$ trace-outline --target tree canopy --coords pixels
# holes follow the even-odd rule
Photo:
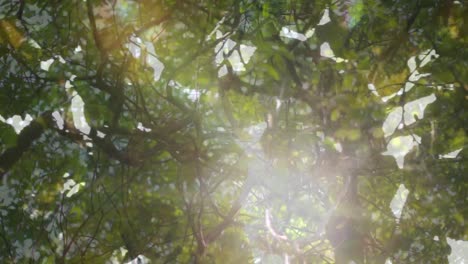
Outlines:
[[[441,0],[394,1],[390,0],[223,0],[74,0],[60,1],[22,0],[18,1],[0,0],[0,263],[128,263],[259,263],[466,263],[468,244],[468,137],[468,7],[463,1]]]

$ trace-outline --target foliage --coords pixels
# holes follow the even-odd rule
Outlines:
[[[126,0],[14,1],[0,0],[0,163],[0,263],[122,263],[138,258],[155,263],[402,263],[446,263],[454,258],[454,240],[468,240],[467,165],[468,30],[466,23],[468,8],[462,1],[438,0],[412,1],[369,0],[341,1],[258,1]]]

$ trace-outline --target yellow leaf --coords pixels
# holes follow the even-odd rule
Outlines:
[[[339,109],[334,109],[331,113],[331,117],[330,117],[332,121],[334,121],[338,120],[341,115]]]
[[[16,49],[18,49],[22,43],[25,39],[18,29],[17,29],[15,25],[10,22],[6,20],[0,20],[0,36],[5,39],[8,43]]]

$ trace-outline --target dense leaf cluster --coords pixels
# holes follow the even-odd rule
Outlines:
[[[468,9],[464,1],[438,0],[396,1],[385,0],[315,1],[244,0],[220,1],[168,0],[120,0],[18,1],[0,0],[0,263],[124,263],[136,258],[156,263],[353,263],[457,263],[457,240],[468,240],[467,124],[468,76]]]

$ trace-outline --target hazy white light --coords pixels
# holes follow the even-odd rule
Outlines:
[[[384,132],[384,136],[387,137],[392,135],[396,129],[401,123],[402,119],[404,120],[404,124],[408,126],[416,122],[415,116],[419,119],[424,118],[424,110],[428,105],[436,100],[435,94],[431,94],[431,95],[424,97],[418,99],[410,102],[404,105],[404,108],[400,107],[394,108],[389,114],[383,124],[382,128]],[[402,113],[404,109],[404,114]]]
[[[375,86],[373,85],[375,84],[369,83],[368,86],[368,88],[374,95],[379,96],[379,95],[377,91]]]
[[[141,57],[142,51],[141,53],[142,46],[146,47],[148,53],[146,57],[146,63],[153,69],[154,73],[154,80],[157,81],[159,80],[163,71],[165,67],[164,65],[157,57],[153,43],[147,41],[144,43],[140,38],[135,36],[131,36],[129,43],[125,45],[135,59]]]
[[[215,55],[215,60],[216,66],[220,66],[225,60],[225,55],[230,55],[227,59],[235,72],[245,71],[245,66],[250,60],[256,50],[256,47],[242,44],[240,44],[238,50],[233,50],[237,45],[237,43],[231,39],[227,39],[226,41],[218,43],[214,49]],[[228,73],[226,65],[223,65],[218,71],[218,77],[222,77]],[[217,38],[223,35],[218,29],[216,32]]]
[[[281,235],[276,232],[273,227],[271,223],[271,216],[268,209],[266,209],[265,212],[265,224],[267,228],[271,235],[278,239],[284,240],[288,240],[287,239],[286,235]]]
[[[137,130],[138,129],[141,131],[145,132],[149,132],[152,130],[149,128],[144,127],[142,123],[140,122],[138,122],[137,126]]]
[[[215,27],[206,38],[206,40],[209,40],[213,34],[216,34],[216,38],[218,39],[222,37],[219,33],[221,32],[218,30],[222,23],[224,23],[224,21],[226,17],[225,16],[219,21],[218,21]]]
[[[456,150],[443,155],[440,155],[439,158],[444,158],[453,159],[457,157],[460,152],[461,152],[463,148],[461,148]]]
[[[232,52],[228,59],[233,69],[233,71],[239,72],[241,71],[245,71],[245,64],[247,64],[252,56],[256,49],[256,47],[251,46],[241,45],[240,52],[240,53],[236,50]]]
[[[257,48],[253,46],[250,46],[241,44],[240,47],[240,51],[243,62],[247,64],[250,60],[250,59],[253,55]]]
[[[41,48],[37,42],[31,38],[30,39],[29,37],[28,42],[32,47],[39,49],[41,49]]]
[[[431,103],[433,103],[436,99],[435,95],[431,93],[431,95],[424,97],[418,99],[405,104],[404,109],[404,121],[405,125],[410,125],[416,122],[415,115],[419,119],[425,118],[424,117],[424,111],[427,106]]]
[[[218,77],[222,77],[226,75],[228,72],[227,67],[228,66],[224,65],[219,69],[218,73]]]
[[[333,58],[335,57],[334,52],[332,51],[330,46],[328,42],[325,42],[321,44],[320,49],[320,54],[322,57]]]
[[[420,67],[423,67],[428,63],[434,58],[435,59],[439,57],[435,50],[427,50],[423,52],[418,56],[419,61],[420,60],[421,60]]]
[[[429,73],[424,73],[420,74],[416,69],[415,72],[414,70],[408,79],[409,81],[414,82],[418,81],[419,79],[424,77],[432,75]]]
[[[40,64],[40,68],[45,71],[48,71],[51,65],[54,61],[54,59],[52,58],[50,59],[45,61],[41,61]]]
[[[73,87],[73,86],[69,80],[68,79],[65,83],[65,88],[68,89],[72,87]]]
[[[414,83],[410,82],[406,82],[405,85],[405,92],[407,92],[411,90],[415,85]]]
[[[146,63],[152,67],[154,71],[154,80],[157,81],[159,80],[163,70],[164,70],[164,65],[161,61],[160,62],[156,56],[155,50],[153,44],[150,42],[146,42],[145,44],[147,48],[148,52],[148,55],[146,59]]]
[[[330,22],[331,21],[329,15],[329,10],[328,8],[324,10],[324,13],[319,22],[317,25],[324,25]]]
[[[416,60],[415,56],[412,56],[409,60],[408,58],[407,64],[410,72],[412,72],[416,69],[417,65],[416,64]]]
[[[134,58],[139,58],[141,54],[141,49],[142,41],[140,38],[133,36],[131,36],[130,38],[130,42],[125,46],[127,47]]]
[[[139,255],[134,259],[129,262],[125,263],[128,264],[148,264],[150,263],[150,259],[146,257],[145,256],[140,254],[141,255]]]
[[[78,130],[87,135],[90,132],[91,128],[88,124],[85,117],[84,110],[84,102],[81,97],[78,93],[74,91],[72,95],[73,97],[71,103],[71,110],[73,118],[74,125]]]
[[[336,150],[341,153],[343,149],[341,144],[339,142],[335,142],[337,143],[334,143],[334,146],[335,150]]]
[[[325,42],[321,44],[320,49],[320,55],[323,57],[329,58],[334,60],[338,63],[345,62],[349,61],[348,60],[338,57],[336,57],[328,42]]]
[[[422,51],[420,55],[416,56],[413,56],[408,59],[407,63],[410,73],[412,73],[418,68],[418,64],[416,60],[416,57],[417,57],[420,62],[419,67],[423,67],[430,62],[433,58],[435,59],[439,57],[439,55],[434,51],[436,50],[429,50]]]
[[[313,36],[315,29],[309,29],[305,34],[299,33],[291,29],[293,28],[286,26],[283,26],[280,32],[280,36],[283,37],[292,39],[296,39],[301,41],[305,41],[311,37]]]
[[[59,62],[63,64],[67,62],[63,59],[63,56],[62,58],[59,54],[58,56],[54,57],[59,60]]]
[[[419,136],[415,135],[409,135],[407,136],[402,136],[394,138],[388,143],[387,147],[387,151],[383,152],[382,155],[386,155],[394,157],[399,168],[402,169],[404,166],[404,158],[406,154],[410,152],[413,148],[414,147],[418,145],[420,141],[421,140]]]
[[[74,50],[74,52],[75,54],[82,51],[82,49],[80,45],[78,45]]]
[[[229,54],[229,53],[237,44],[236,42],[230,39],[226,39],[228,40],[224,43],[223,48],[224,55],[225,54]]]
[[[52,114],[52,116],[56,122],[58,128],[61,130],[64,128],[64,121],[62,117],[58,111],[54,111]]]
[[[100,131],[97,131],[97,135],[99,138],[103,138],[107,135],[106,134]]]
[[[449,256],[448,257],[449,264],[466,264],[468,260],[468,241],[459,240],[455,240],[450,238],[447,238],[447,242],[450,246],[451,248],[451,252]]]
[[[232,66],[233,71],[245,71],[245,69],[244,65],[241,60],[241,58],[238,51],[236,50],[232,52],[228,59],[230,63]]]
[[[392,95],[382,97],[382,101],[385,102],[389,101],[391,99],[397,95],[399,93],[393,93],[395,94],[390,94]]]
[[[276,98],[275,97],[276,106],[276,110],[279,110],[282,104],[282,101],[280,99]]]
[[[391,136],[395,131],[398,126],[401,122],[402,118],[402,114],[403,108],[401,107],[397,107],[392,111],[390,112],[383,124],[382,128],[385,137]]]
[[[66,192],[66,197],[69,198],[75,194],[79,191],[80,187],[85,186],[85,182],[77,183],[72,179],[68,179],[64,184],[64,185],[61,191],[62,194]]]
[[[397,219],[400,219],[404,205],[405,205],[409,192],[409,190],[402,184],[401,183],[390,204],[390,206],[392,212]]]
[[[24,117],[24,121],[21,116],[17,115],[15,115],[12,117],[9,118],[4,122],[12,126],[17,134],[19,134],[24,128],[30,124],[33,119],[28,113],[25,118]]]
[[[202,91],[193,89],[186,88],[182,91],[188,95],[188,99],[192,101],[193,102],[197,101],[200,97],[201,96],[201,92]]]

